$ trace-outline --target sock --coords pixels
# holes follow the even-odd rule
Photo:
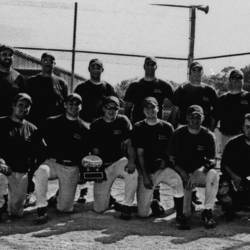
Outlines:
[[[179,198],[175,197],[173,198],[174,200],[176,211],[176,213],[177,217],[183,214],[183,208],[184,196]]]

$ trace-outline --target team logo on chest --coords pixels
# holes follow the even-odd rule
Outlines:
[[[159,140],[167,140],[167,137],[164,135],[159,135]]]
[[[31,138],[30,137],[26,137],[25,140],[27,142],[31,142]]]
[[[198,150],[199,151],[204,151],[204,146],[200,145],[199,144],[197,148]]]
[[[116,135],[121,134],[121,130],[114,130],[114,135]]]
[[[19,88],[18,84],[14,83],[13,83],[12,87],[18,89],[19,89]]]
[[[81,135],[80,135],[76,133],[74,134],[74,138],[78,139],[82,139]]]
[[[203,101],[209,101],[209,98],[205,96],[203,96]]]
[[[241,104],[246,105],[248,105],[248,101],[246,100],[241,100]]]
[[[154,89],[154,93],[162,93],[162,90],[160,89]]]

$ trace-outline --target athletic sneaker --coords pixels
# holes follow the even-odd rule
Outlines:
[[[187,224],[187,219],[184,214],[177,216],[176,219],[176,225],[179,230],[190,230],[190,227],[188,223]]]
[[[122,205],[120,218],[123,220],[130,220],[131,218],[131,211],[130,206]]]
[[[36,204],[36,200],[32,199],[32,193],[28,194],[27,193],[26,198],[24,204],[24,208],[30,207],[31,206],[35,206]]]
[[[213,221],[212,209],[204,209],[201,215],[202,219],[202,220],[204,223],[206,229],[210,229],[216,227],[216,224],[214,220]]]
[[[4,212],[4,207],[1,207],[0,210],[0,223],[2,220],[2,216]]]
[[[160,204],[158,200],[154,199],[153,199],[151,203],[151,206],[150,206],[152,210],[152,215],[156,216],[160,216],[160,215],[164,214],[165,210],[164,209]]]
[[[117,202],[115,198],[111,195],[110,194],[109,204],[109,208],[113,207],[116,202]]]
[[[48,207],[41,207],[37,209],[37,215],[38,213],[37,221],[36,219],[37,224],[43,224],[47,222],[48,221],[47,208]]]
[[[192,194],[192,202],[197,205],[201,205],[202,203],[197,196],[197,191],[193,191]]]

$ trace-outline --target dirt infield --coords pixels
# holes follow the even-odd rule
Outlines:
[[[93,183],[88,183],[89,190],[86,204],[75,204],[75,212],[71,214],[57,214],[54,208],[49,208],[48,212],[50,219],[48,223],[39,226],[34,223],[36,216],[36,209],[32,207],[27,208],[23,219],[8,219],[7,215],[4,215],[4,220],[0,225],[0,250],[28,250],[41,249],[45,250],[76,249],[105,249],[109,250],[116,249],[178,249],[193,250],[200,249],[204,250],[209,249],[246,250],[250,250],[250,227],[249,214],[245,213],[239,213],[240,218],[233,222],[227,222],[223,217],[219,207],[215,208],[215,218],[219,225],[215,229],[205,230],[200,219],[202,206],[197,206],[197,210],[190,220],[191,230],[187,231],[183,231],[177,230],[174,224],[175,213],[173,207],[173,203],[170,189],[166,186],[162,184],[161,191],[161,195],[162,203],[166,210],[165,214],[159,218],[140,219],[134,214],[131,221],[123,221],[119,219],[119,213],[112,210],[110,210],[103,214],[97,214],[92,211],[92,204],[93,198],[92,193]],[[112,195],[120,202],[123,198],[123,188],[124,184],[123,180],[117,180],[112,191]],[[49,194],[55,193],[57,186],[57,181],[52,181],[49,186]],[[203,191],[199,189],[199,196],[203,198]]]

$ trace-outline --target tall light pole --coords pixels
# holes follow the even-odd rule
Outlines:
[[[209,6],[195,5],[188,6],[178,5],[159,4],[151,4],[153,5],[170,7],[187,8],[189,8],[190,18],[190,24],[189,43],[189,52],[188,56],[187,75],[187,79],[189,82],[189,68],[194,58],[194,51],[195,35],[196,9],[200,10],[206,13],[207,14],[209,10]]]

